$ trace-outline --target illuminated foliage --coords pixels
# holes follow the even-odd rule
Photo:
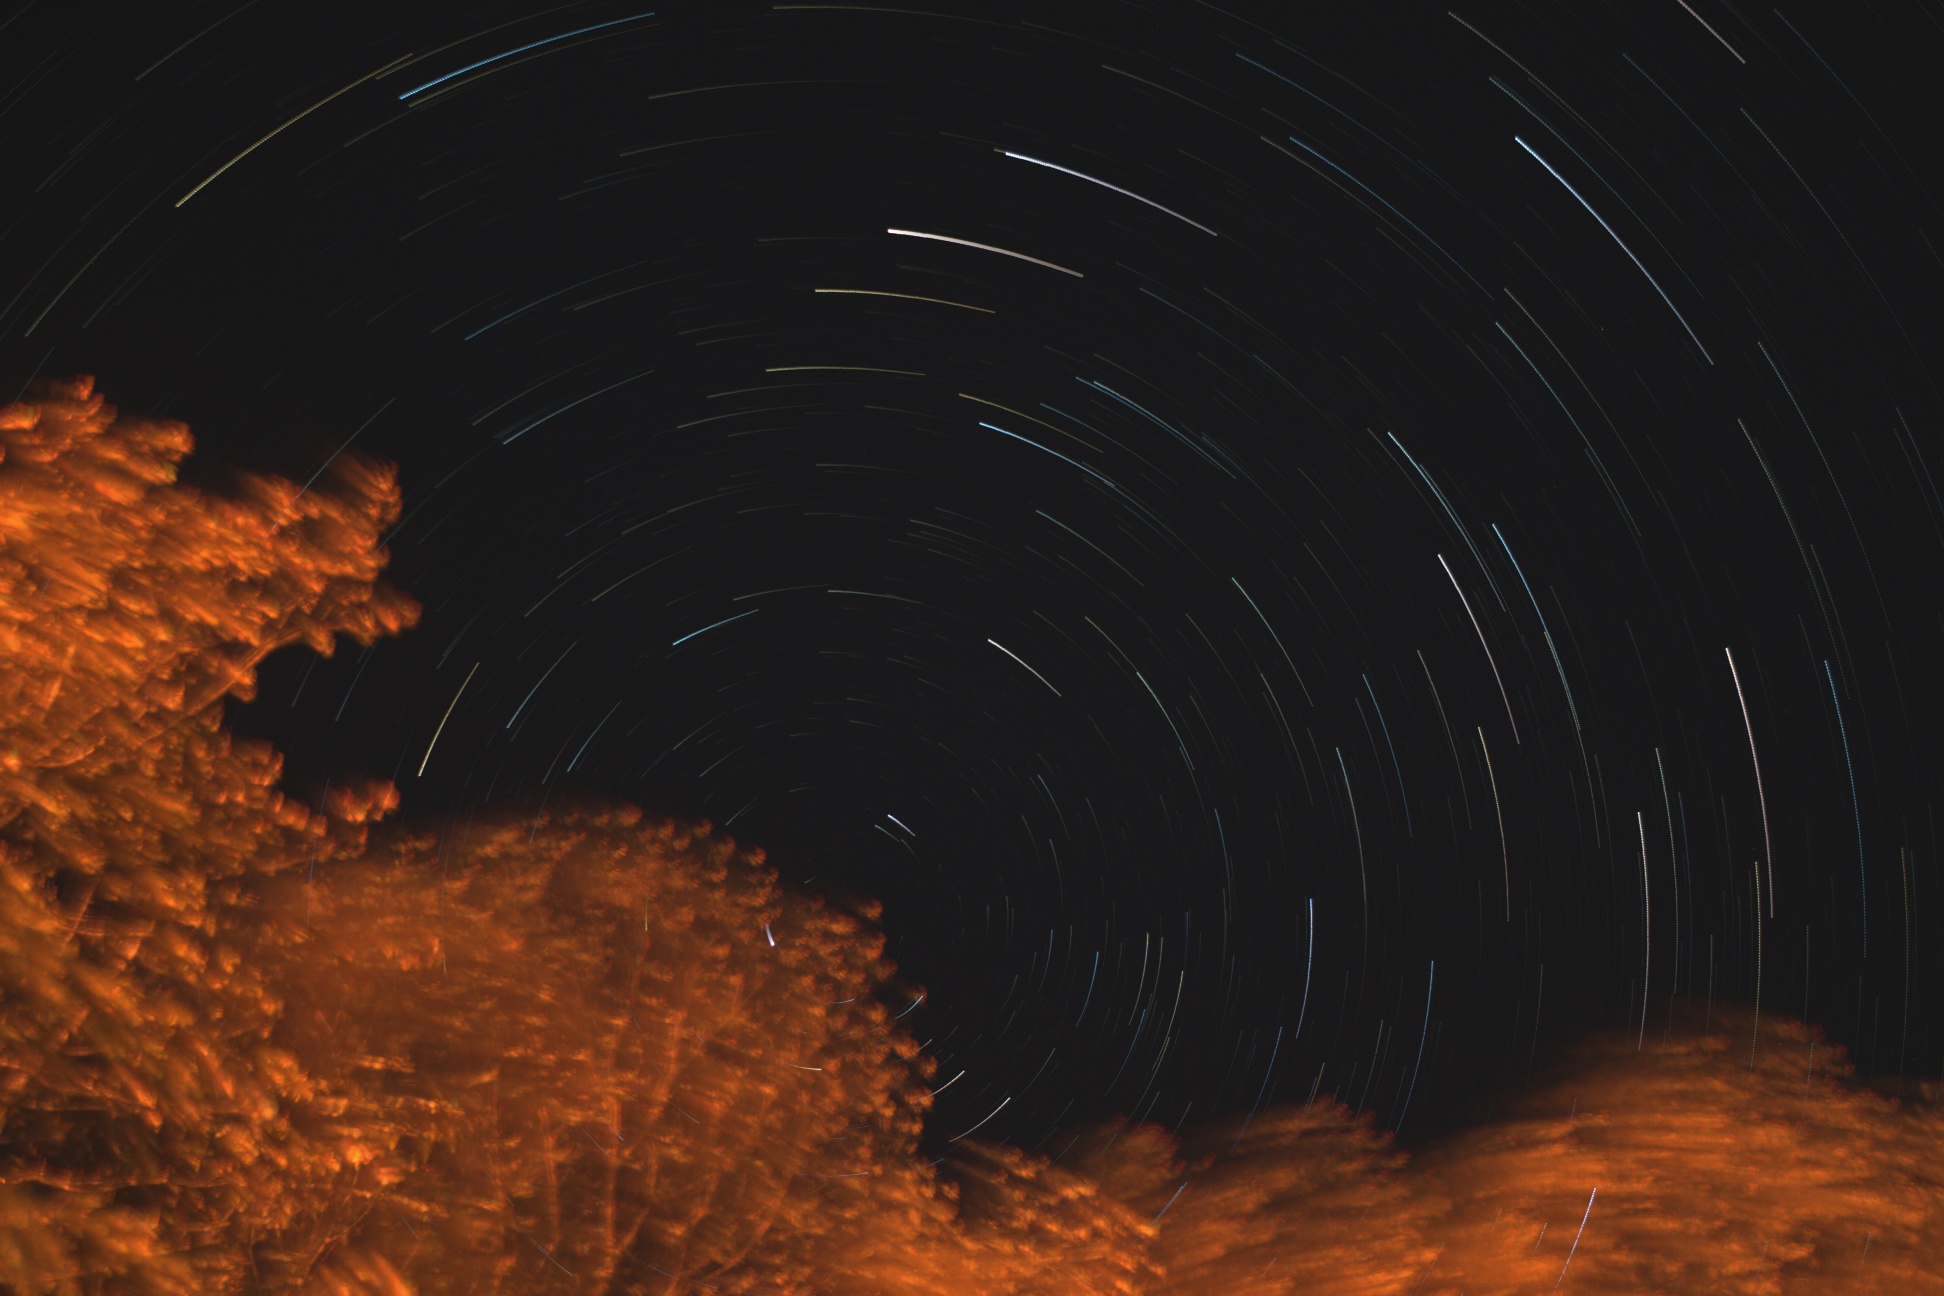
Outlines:
[[[1444,1185],[1454,1207],[1437,1239],[1451,1244],[1428,1291],[1507,1293],[1550,1289],[1565,1271],[1572,1292],[1851,1293],[1944,1292],[1944,1129],[1934,1097],[1906,1107],[1850,1083],[1842,1055],[1797,1022],[1762,1020],[1758,1043],[1751,1019],[1740,1015],[1726,1031],[1645,1041],[1606,1039],[1586,1046],[1559,1082],[1545,1087],[1515,1116],[1460,1137],[1428,1159],[1422,1170]]]
[[[1203,1128],[1179,1146],[1154,1127],[1107,1127],[1083,1137],[1071,1155],[1077,1168],[1160,1224],[1152,1258],[1164,1276],[1145,1289],[1158,1296],[1220,1291],[1231,1296],[1327,1296],[1404,1291],[1435,1257],[1438,1247],[1426,1240],[1438,1201],[1436,1189],[1403,1178],[1404,1157],[1391,1150],[1388,1137],[1326,1100],[1310,1110],[1290,1108],[1262,1112],[1251,1121],[1231,1120]]]
[[[422,1292],[678,1291],[697,1281],[728,1290],[796,1291],[830,1230],[888,1228],[879,1180],[911,1157],[927,1095],[910,1063],[917,1050],[873,994],[886,977],[878,938],[849,916],[782,896],[760,857],[702,829],[643,823],[633,809],[565,814],[543,822],[454,825],[449,842],[407,834],[321,874],[313,894],[295,879],[279,909],[311,924],[286,948],[287,1038],[314,1073],[350,1097],[340,1121],[395,1149],[341,1179],[284,1251],[302,1269],[340,1241],[387,1258]]]
[[[1798,1024],[1731,1019],[1729,1031],[1594,1043],[1507,1118],[1446,1140],[1413,1162],[1328,1099],[1174,1135],[1123,1123],[1061,1135],[1052,1158],[961,1137],[921,1155],[932,1068],[898,1020],[919,993],[898,983],[867,905],[853,914],[785,890],[759,854],[702,825],[650,822],[631,807],[583,806],[520,822],[498,812],[425,831],[367,827],[398,804],[389,783],[338,785],[315,814],[280,795],[278,755],[221,730],[221,698],[248,697],[264,655],[298,642],[327,653],[339,633],[367,643],[412,624],[417,606],[378,580],[398,494],[386,470],[348,457],[314,490],[247,475],[219,493],[176,483],[190,437],[180,424],[119,418],[79,379],[0,413],[0,1291],[102,1296],[277,1292],[345,1296],[743,1293],[788,1296],[1305,1296],[1513,1292],[1944,1293],[1944,1130],[1934,1094],[1904,1106],[1855,1085],[1837,1051]]]
[[[309,928],[288,946],[286,1036],[317,1079],[350,1098],[338,1119],[393,1151],[346,1173],[303,1226],[287,1233],[277,1258],[300,1272],[340,1256],[385,1257],[417,1292],[645,1293],[708,1290],[789,1293],[993,1292],[1133,1296],[1152,1230],[1086,1179],[1011,1149],[956,1143],[948,1187],[917,1158],[930,1064],[892,1023],[881,938],[855,918],[781,891],[761,857],[706,829],[643,822],[637,810],[577,811],[530,823],[454,825],[447,840],[401,834],[306,886],[293,878],[278,904],[311,913]]]
[[[411,623],[417,606],[375,581],[385,558],[376,538],[397,513],[397,493],[387,472],[352,459],[314,493],[268,477],[240,477],[226,496],[178,486],[175,471],[192,444],[180,423],[118,418],[84,380],[50,384],[39,398],[0,409],[0,1014],[0,1284],[23,1290],[200,1291],[242,1267],[234,1230],[274,1224],[317,1157],[293,1147],[281,1104],[306,1089],[294,1059],[270,1046],[277,997],[241,951],[265,934],[249,902],[256,883],[290,864],[357,846],[357,815],[315,816],[275,791],[280,761],[265,745],[234,741],[218,727],[222,696],[249,697],[258,661],[298,641],[326,653],[339,632],[367,642]]]
[[[1035,1296],[1078,1293],[1084,1296],[1128,1296],[1145,1291],[1156,1274],[1147,1252],[1156,1232],[1150,1219],[1106,1192],[1089,1177],[1012,1148],[978,1145],[965,1149],[958,1166],[967,1239],[973,1249],[965,1290]]]

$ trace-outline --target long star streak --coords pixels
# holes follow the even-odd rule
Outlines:
[[[1481,627],[1465,595],[1454,574],[1442,554],[1437,554],[1438,559],[1446,571],[1473,625],[1495,675],[1516,744],[1520,742],[1515,720],[1503,681]]]

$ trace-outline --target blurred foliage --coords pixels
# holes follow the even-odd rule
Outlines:
[[[1054,1158],[960,1137],[934,1162],[919,1153],[933,1068],[895,1018],[908,1005],[867,906],[852,914],[783,889],[762,858],[706,825],[648,821],[634,808],[583,804],[520,823],[498,814],[426,832],[375,825],[399,802],[389,783],[337,785],[314,813],[278,793],[279,756],[220,728],[221,698],[249,696],[264,655],[299,642],[327,654],[340,633],[367,644],[414,623],[417,605],[379,580],[399,495],[387,469],[345,455],[314,490],[251,475],[198,491],[176,481],[192,441],[179,423],[118,418],[84,379],[53,383],[0,412],[0,1291],[70,1296],[744,1293],[786,1296],[1326,1296],[1532,1292],[1944,1293],[1944,1131],[1933,1088],[1908,1107],[1863,1089],[1809,1027],[1725,1014],[1726,1031],[1671,1032],[1660,1042],[1596,1039],[1505,1118],[1445,1140],[1408,1165],[1386,1137],[1326,1097],[1175,1135],[1124,1123],[1069,1132]]]
[[[276,791],[281,762],[266,745],[235,741],[220,728],[220,698],[249,695],[258,661],[296,642],[326,653],[339,632],[368,643],[413,622],[417,605],[378,582],[380,530],[397,516],[398,494],[388,472],[351,460],[315,493],[266,477],[238,477],[222,495],[175,484],[191,438],[180,423],[118,419],[85,379],[48,385],[36,401],[0,408],[0,991],[0,1282],[17,1290],[199,1292],[243,1281],[247,1265],[238,1234],[280,1228],[312,1182],[330,1176],[335,1149],[304,1145],[288,1115],[310,1086],[297,1058],[272,1044],[279,999],[248,949],[274,937],[254,902],[257,886],[296,863],[361,848],[355,792],[341,798],[345,815],[311,814]]]
[[[371,1153],[282,1243],[278,1259],[305,1269],[343,1240],[391,1259],[423,1293],[665,1290],[675,1277],[725,1289],[799,1291],[845,1223],[879,1227],[882,1164],[914,1150],[926,1097],[909,1037],[894,1032],[871,990],[887,976],[878,939],[852,919],[815,905],[785,903],[770,872],[728,840],[617,810],[555,816],[546,822],[453,826],[454,842],[401,834],[323,875],[310,897],[299,880],[275,908],[299,916],[311,905],[310,928],[279,952],[288,990],[283,1039],[345,1103],[327,1114],[332,1126],[362,1135]]]
[[[1716,1031],[1667,1034],[1661,1041],[1603,1037],[1588,1042],[1512,1115],[1457,1137],[1427,1156],[1417,1171],[1444,1185],[1453,1207],[1440,1224],[1450,1244],[1427,1292],[1513,1293],[1551,1287],[1566,1272],[1565,1290],[1584,1293],[1685,1292],[1766,1293],[1944,1293],[1944,1128],[1932,1084],[1907,1106],[1855,1085],[1842,1054],[1800,1023],[1715,1009]]]

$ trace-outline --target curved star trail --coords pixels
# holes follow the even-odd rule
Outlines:
[[[353,5],[24,5],[0,17],[0,140],[12,194],[0,230],[0,343],[8,376],[93,371],[125,406],[191,422],[206,459],[272,467],[304,482],[347,445],[399,462],[406,500],[391,575],[427,608],[416,633],[325,662],[276,659],[236,724],[289,752],[292,785],[346,766],[399,780],[407,812],[460,831],[479,810],[611,797],[724,823],[809,891],[883,900],[891,955],[926,996],[906,1020],[940,1062],[935,1127],[1035,1145],[1071,1118],[1125,1112],[1164,1124],[1330,1095],[1421,1137],[1527,1076],[1549,1043],[1593,1027],[1665,1031],[1677,1002],[1747,1000],[1819,1021],[1873,1073],[1935,1076],[1944,1058],[1937,976],[1940,441],[1937,178],[1925,162],[1941,33],[1920,11],[1487,5],[1328,16],[1197,3]]]

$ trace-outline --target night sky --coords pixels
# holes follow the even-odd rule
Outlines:
[[[933,1129],[1041,1146],[1064,1123],[1123,1111],[1167,1126],[1332,1093],[1411,1139],[1482,1115],[1578,1032],[1664,1033],[1728,1000],[1817,1021],[1873,1075],[1935,1078],[1944,1062],[1937,795],[1944,398],[1935,380],[1944,235],[1934,144],[1944,20],[1935,5],[1528,4],[1218,7],[1189,0],[868,4],[38,3],[0,15],[0,397],[40,374],[92,373],[123,410],[190,422],[199,458],[310,479],[345,448],[398,463],[406,497],[389,575],[426,606],[419,629],[366,651],[282,654],[233,725],[276,742],[302,796],[354,771],[398,780],[405,818],[460,834],[477,813],[616,799],[726,826],[809,892],[882,901],[891,957],[928,996],[903,1019],[940,1063]]]

